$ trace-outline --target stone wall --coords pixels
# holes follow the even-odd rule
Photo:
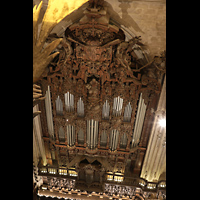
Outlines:
[[[164,0],[151,1],[149,0],[107,0],[108,10],[111,15],[111,17],[120,22],[121,24],[130,29],[131,32],[138,36],[140,35],[144,44],[148,47],[150,51],[150,55],[154,56],[155,55],[159,55],[160,52],[166,49],[166,1]]]

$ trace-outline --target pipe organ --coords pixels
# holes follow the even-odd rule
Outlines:
[[[158,102],[163,82],[164,69],[161,70],[161,64],[154,62],[164,59],[166,56],[157,57],[156,61],[151,61],[151,57],[141,44],[140,37],[132,37],[129,41],[127,36],[128,34],[123,27],[118,25],[115,21],[110,22],[110,17],[103,5],[103,0],[95,1],[91,0],[84,6],[88,8],[82,13],[83,17],[72,24],[62,28],[63,32],[57,37],[64,37],[56,50],[59,53],[49,65],[47,69],[48,73],[44,73],[37,84],[41,86],[43,94],[46,98],[39,105],[41,112],[42,136],[44,140],[44,148],[40,145],[46,155],[46,162],[49,168],[55,168],[55,174],[49,175],[58,175],[58,169],[73,170],[76,180],[76,187],[80,187],[89,189],[94,188],[102,191],[102,184],[108,181],[111,183],[122,182],[123,185],[135,185],[139,184],[133,177],[140,177],[140,175],[149,140],[153,140],[149,133],[155,134],[156,142],[151,142],[156,151],[156,144],[165,145],[165,131],[163,130],[160,136],[154,133],[155,124],[153,126],[154,114],[152,111],[157,109]],[[144,169],[141,178],[145,179],[145,170],[152,171],[149,177],[153,179],[155,171],[154,167],[162,171],[165,158],[165,148],[164,145],[158,156],[153,156],[153,152],[148,151]],[[107,172],[112,172],[113,178],[108,180],[105,178]],[[34,132],[34,146],[36,146],[36,135]],[[36,155],[40,155],[36,149],[34,158],[36,161]],[[98,174],[98,179],[92,178],[96,174]],[[163,155],[163,163],[159,160]],[[151,164],[150,168],[147,167],[149,162]],[[123,175],[117,175],[117,173],[122,173],[123,170]],[[54,39],[54,34],[50,39]],[[155,163],[150,158],[155,159]],[[42,159],[45,161],[44,154]],[[162,143],[158,142],[162,139]]]

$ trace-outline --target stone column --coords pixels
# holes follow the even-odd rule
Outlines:
[[[134,171],[133,172],[137,174],[139,174],[141,169],[142,162],[144,157],[144,152],[142,151],[141,150],[138,154],[134,169]]]

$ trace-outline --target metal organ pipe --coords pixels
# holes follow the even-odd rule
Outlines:
[[[107,100],[106,101],[103,106],[102,113],[102,118],[107,119],[109,118],[109,112],[110,106]]]
[[[72,128],[71,135],[72,133],[72,143],[71,143],[73,146],[74,142],[74,126],[70,127]]]
[[[98,135],[98,121],[96,121],[92,119],[93,120],[87,120],[87,146],[92,149],[96,147],[97,143]]]
[[[89,127],[90,129],[89,124],[89,120],[87,120],[87,135],[86,142],[88,146],[89,144]]]
[[[119,98],[119,104],[120,102],[119,106],[119,110],[121,110],[123,101],[123,99]]]
[[[131,120],[132,106],[131,108],[130,101],[126,107],[125,106],[124,117],[124,121],[130,122]]]
[[[113,150],[117,149],[116,148],[117,142],[117,131],[115,129],[114,133],[115,137],[113,146]]]
[[[122,115],[121,114],[123,103],[123,99],[118,96],[119,97],[115,97],[113,103],[113,115],[118,116]]]
[[[116,138],[114,150],[117,149],[118,142],[119,138],[119,133],[117,129],[116,131]]]
[[[98,121],[96,121],[96,136],[95,147],[97,145],[98,141]]]
[[[135,140],[137,144],[138,142],[138,136],[140,132],[140,128],[142,123],[142,119],[144,107],[144,99],[142,99],[141,107],[140,112],[139,120],[138,121],[138,125],[136,131],[136,137]]]
[[[65,103],[66,111],[69,112],[73,111],[74,109],[74,95],[69,93],[68,91],[66,94],[65,92]]]
[[[141,99],[141,94],[140,96],[138,108],[138,111],[137,112],[135,125],[133,134],[132,143],[131,147],[133,147],[135,141],[136,131],[137,126],[138,122],[139,115],[140,111],[139,113],[140,110],[141,102],[142,97]]]
[[[51,99],[50,86],[48,86],[48,89],[47,89],[45,97],[46,97],[45,100],[46,115],[47,121],[48,131],[51,137],[54,138],[54,132],[53,121],[52,110]]]
[[[67,136],[68,144],[69,146],[73,146],[75,142],[75,127],[71,125],[67,125]]]
[[[77,103],[77,110],[78,116],[84,116],[84,104],[81,98],[81,96]]]
[[[70,140],[69,138],[70,143],[70,147],[72,142],[71,133],[71,126],[69,124],[69,136]]]
[[[91,122],[91,138],[90,145],[92,149],[93,137],[93,120],[89,121]]]
[[[71,105],[70,104],[70,98],[69,100],[70,96],[68,91],[67,93],[67,106]]]
[[[93,147],[95,147],[96,134],[96,121],[94,121],[94,134]]]
[[[113,130],[113,138],[111,150],[114,150],[114,146],[116,137],[115,130]]]
[[[146,111],[146,105],[144,103],[144,99],[143,102],[143,106],[141,112],[141,116],[139,125],[138,130],[137,139],[135,140],[139,142],[140,136],[141,134],[144,121],[144,119]]]
[[[117,104],[116,111],[119,111],[119,106],[120,102],[119,95],[117,99]]]
[[[115,131],[114,129],[112,134],[113,136],[112,145],[111,149],[114,150],[115,137]]]
[[[135,125],[134,130],[132,142],[131,148],[132,146],[132,149],[134,145],[134,147],[138,144],[140,136],[141,136],[142,129],[145,115],[146,111],[146,107],[147,107],[144,102],[144,99],[142,97],[142,93],[141,93],[139,101],[138,110],[137,112]]]
[[[69,126],[67,126],[67,139],[68,145],[70,145],[69,136]]]
[[[90,143],[90,136],[91,138],[90,129],[90,120],[88,120],[88,147]]]
[[[69,106],[70,113],[73,109],[72,110],[73,104],[73,95],[72,94],[68,95],[70,96],[69,100],[69,104],[70,108]]]
[[[111,131],[110,140],[110,148],[112,151],[116,150],[118,142],[119,136],[119,131],[115,129]]]
[[[64,94],[67,96],[67,102],[66,103],[68,107],[69,103],[69,92],[66,93],[68,94]]]
[[[110,148],[112,148],[113,136],[113,129],[110,134]]]

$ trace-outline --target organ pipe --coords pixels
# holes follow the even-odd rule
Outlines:
[[[118,130],[115,129],[111,131],[110,138],[110,148],[112,151],[116,150],[118,142],[119,137],[119,133]]]
[[[81,98],[81,96],[77,103],[77,110],[78,116],[84,116],[84,104]]]
[[[141,132],[140,130],[141,126],[143,123],[142,124],[143,120],[142,118],[144,111],[144,99],[142,99],[142,101],[139,115],[138,124],[136,131],[136,138],[135,139],[137,145],[138,141],[139,143],[138,138]]]
[[[70,147],[72,142],[70,141],[72,141],[71,136],[71,126],[69,124],[69,135]]]
[[[65,92],[65,103],[66,111],[69,112],[73,111],[74,109],[74,95],[69,93],[68,91],[66,94]]]
[[[133,135],[132,144],[131,146],[132,148],[136,146],[138,143],[141,135],[143,124],[146,111],[146,107],[147,107],[144,102],[144,99],[142,97],[142,93],[141,93],[138,106],[138,110],[137,112],[135,125]]]
[[[113,115],[117,116],[121,115],[122,108],[123,104],[123,99],[118,96],[119,97],[114,98],[113,105]]]
[[[124,117],[124,121],[130,122],[131,120],[132,106],[131,108],[130,101],[126,107],[125,106]]]
[[[102,118],[107,119],[109,118],[109,112],[110,106],[107,100],[106,101],[103,106],[102,114]]]
[[[48,86],[48,89],[47,89],[45,97],[46,97],[45,100],[45,107],[46,111],[47,125],[49,134],[53,139],[54,137],[54,132],[53,121],[52,110],[51,99],[50,86]]]
[[[92,149],[93,143],[92,145],[93,139],[93,120],[90,121],[91,129],[91,139],[90,144]]]
[[[93,146],[97,145],[96,144],[95,140],[96,142],[96,121],[94,121],[94,135]]]
[[[114,150],[114,148],[116,137],[115,130],[113,130],[113,135],[112,148],[110,149]]]
[[[89,120],[87,120],[87,135],[86,142],[88,146],[89,144]]]
[[[67,135],[68,145],[70,146],[74,145],[75,141],[75,127],[71,125],[67,125]]]
[[[70,145],[69,136],[69,126],[67,126],[67,139],[68,145]]]
[[[95,147],[97,145],[98,141],[98,121],[96,121],[96,127],[95,125],[96,129],[96,140]]]

